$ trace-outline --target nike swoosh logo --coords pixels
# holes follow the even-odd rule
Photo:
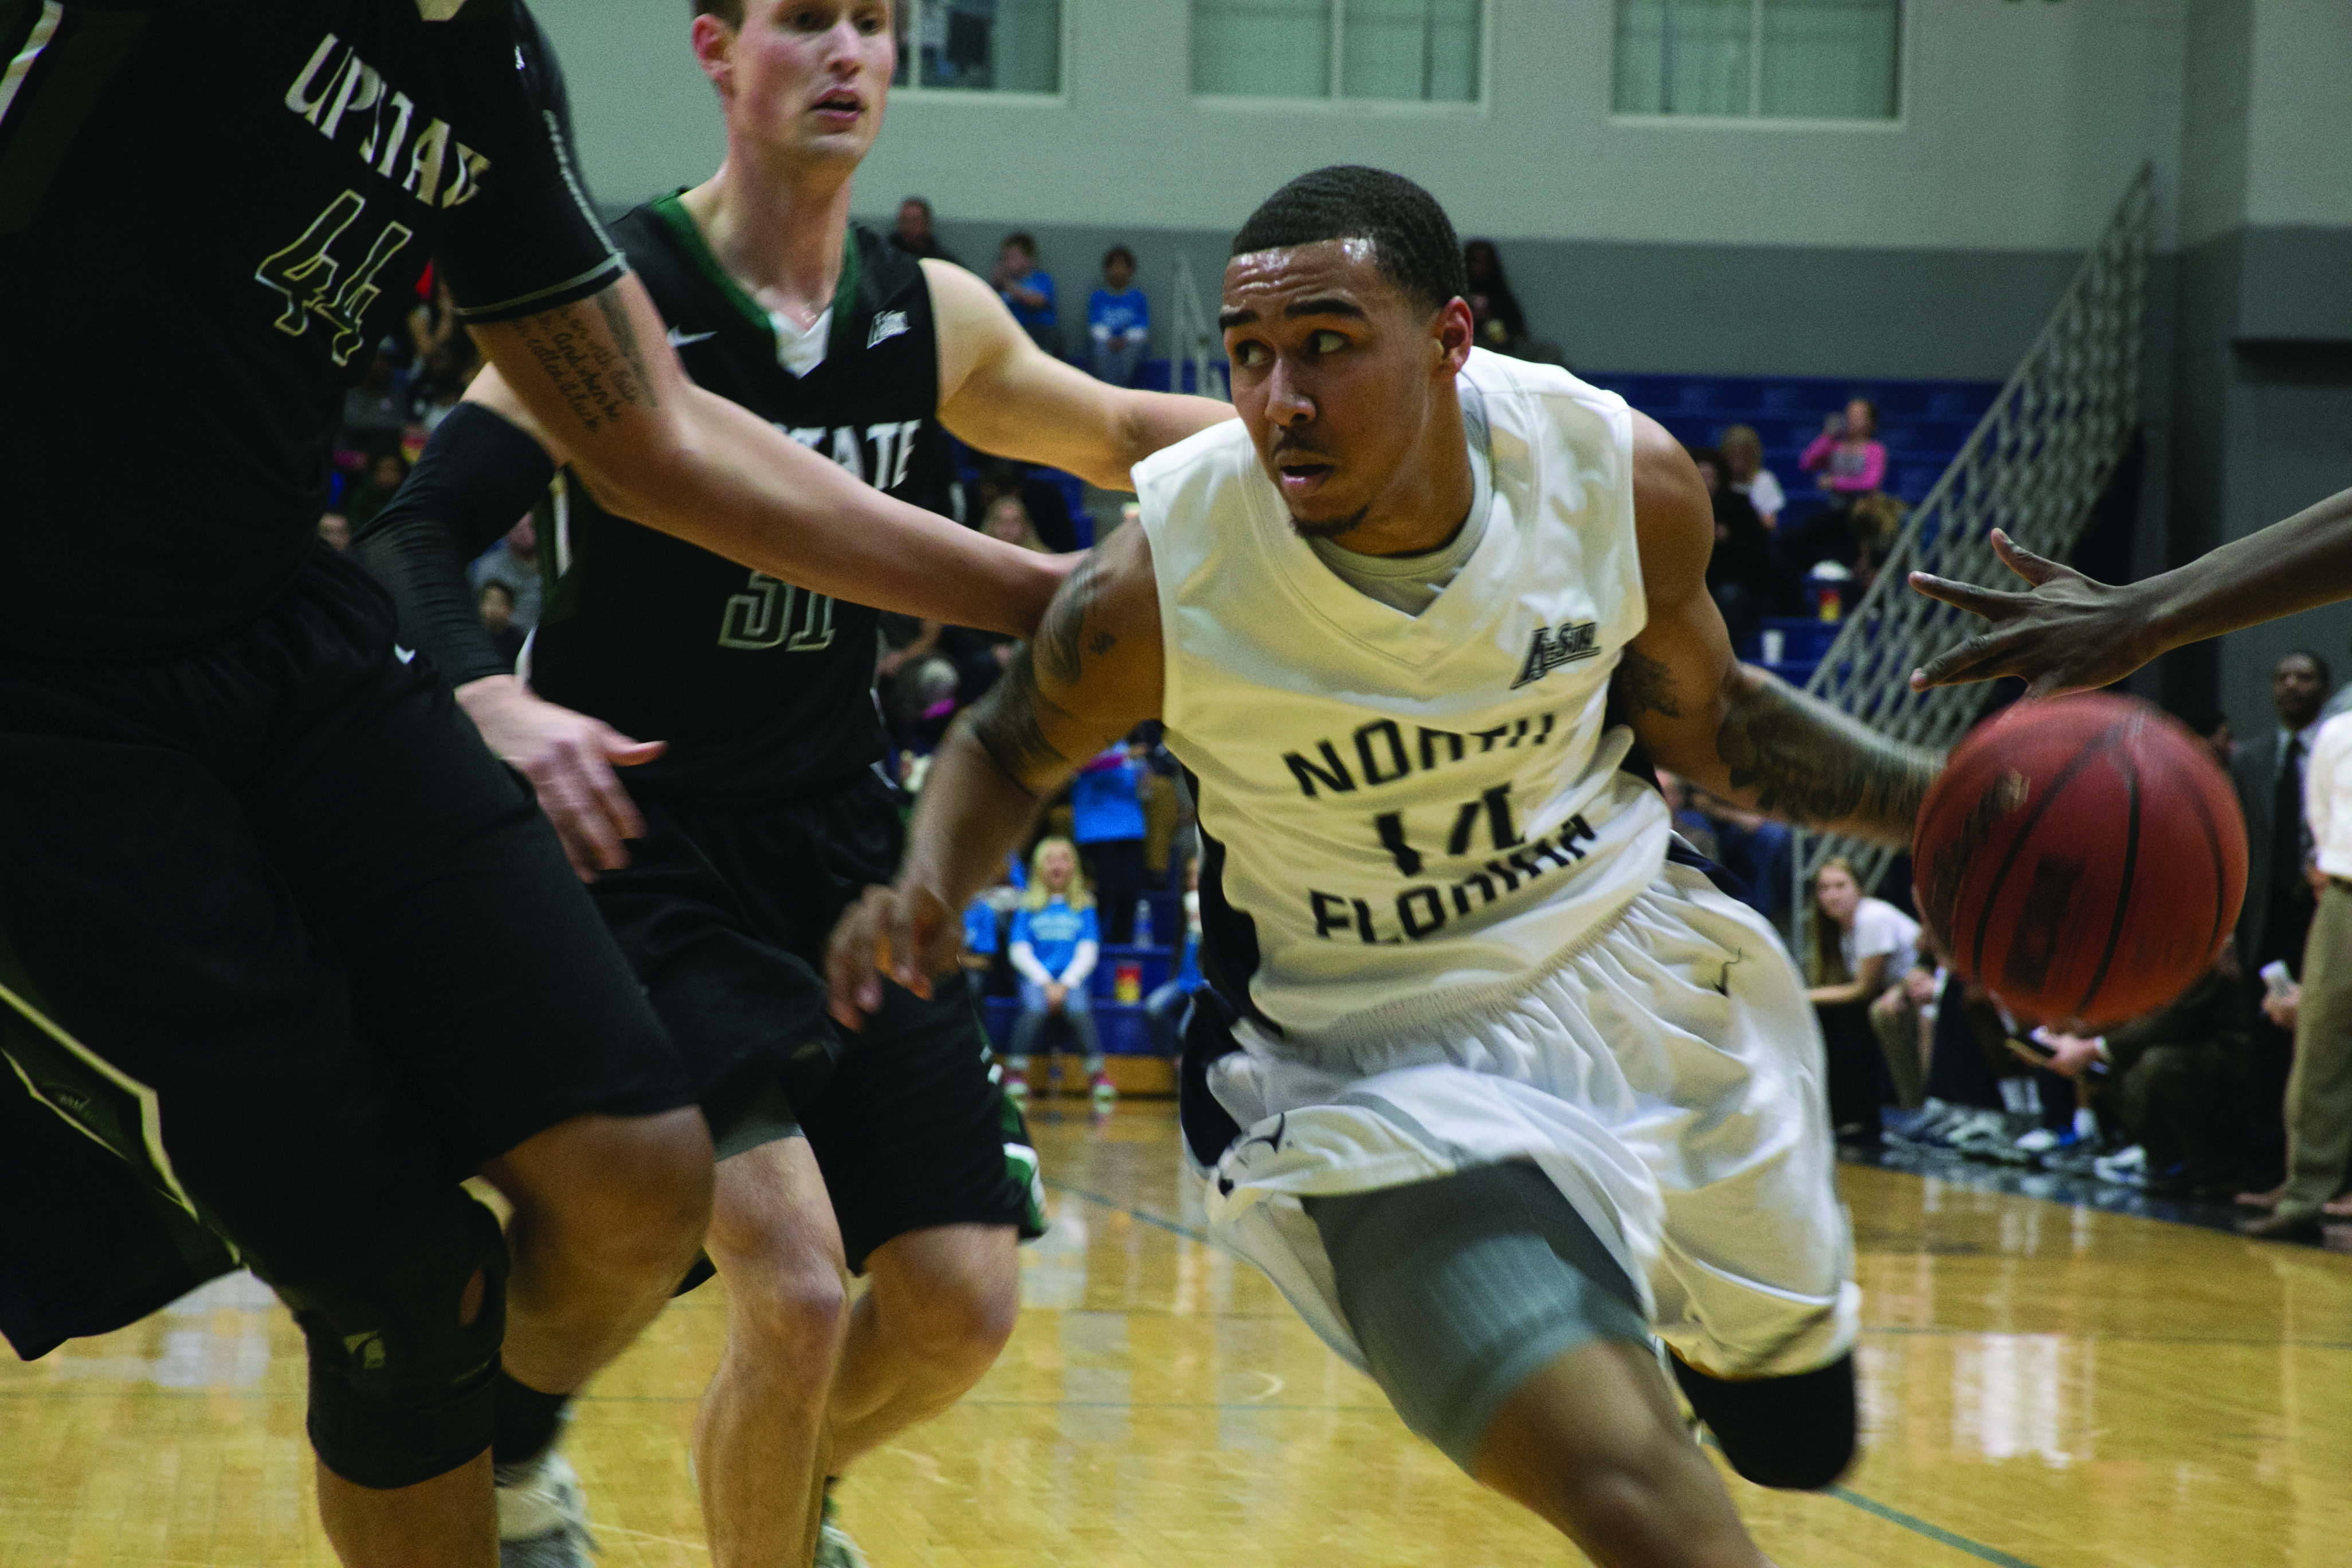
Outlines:
[[[393,650],[398,661],[405,665],[411,663],[416,656],[415,650],[401,646],[395,642]]]
[[[688,334],[675,326],[668,328],[667,340],[672,348],[678,348],[707,340],[715,336],[715,330]]]

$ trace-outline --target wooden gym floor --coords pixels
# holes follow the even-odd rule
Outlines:
[[[1837,1492],[1790,1498],[1731,1482],[1739,1508],[1781,1568],[2341,1568],[2352,1545],[2352,1258],[1852,1165],[1841,1176],[1854,1215],[1864,1308],[1865,1456]],[[1105,1121],[1046,1102],[1034,1118],[1052,1188],[1054,1232],[1024,1252],[1024,1313],[1003,1360],[961,1405],[864,1463],[841,1489],[846,1521],[878,1568],[1032,1568],[1561,1564],[1583,1559],[1405,1434],[1370,1384],[1327,1352],[1255,1273],[1202,1243],[1166,1104],[1128,1104]],[[260,1286],[240,1276],[109,1339],[77,1343],[32,1366],[0,1354],[0,1568],[184,1568],[332,1563],[312,1515],[299,1339]],[[682,1300],[585,1398],[571,1440],[610,1568],[688,1568],[708,1563],[687,1471],[686,1436],[722,1331],[719,1285]]]

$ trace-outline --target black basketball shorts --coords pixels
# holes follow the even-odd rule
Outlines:
[[[522,783],[497,762],[427,666],[396,646],[390,602],[358,568],[322,547],[266,614],[196,652],[114,664],[0,657],[0,1089],[106,1144],[161,1192],[270,1271],[299,1276],[336,1267],[423,1194],[577,1113],[646,1114],[694,1103],[682,1065]]]
[[[1036,1159],[1019,1113],[993,1080],[974,996],[960,973],[940,980],[930,1000],[887,984],[883,1007],[855,1034],[838,1030],[827,1016],[823,953],[838,915],[867,888],[894,876],[903,835],[897,792],[864,771],[830,791],[791,799],[724,805],[639,796],[648,833],[630,845],[630,864],[591,885],[595,902],[687,1063],[723,1155],[793,1131],[775,1110],[787,1101],[824,1174],[851,1268],[861,1271],[874,1247],[910,1231],[954,1224],[1010,1224],[1029,1238],[1043,1233]],[[812,1071],[814,1047],[831,1058],[830,1072]]]

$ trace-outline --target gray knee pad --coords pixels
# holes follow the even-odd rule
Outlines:
[[[490,1447],[493,1390],[504,1326],[508,1255],[499,1222],[487,1207],[453,1186],[346,1268],[330,1276],[269,1279],[307,1336],[310,1367],[309,1434],[320,1459],[339,1477],[363,1487],[387,1489],[412,1485],[454,1470]],[[481,1303],[471,1323],[460,1323],[458,1313],[467,1285],[478,1269],[486,1280]]]
[[[1605,1247],[1538,1167],[1517,1161],[1401,1187],[1307,1199],[1334,1270],[1339,1301],[1373,1375],[1407,1425],[1468,1472],[1495,1417],[1524,1381],[1561,1354],[1598,1339],[1647,1343],[1648,1332],[1637,1291]]]

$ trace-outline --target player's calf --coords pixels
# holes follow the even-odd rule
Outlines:
[[[911,1231],[877,1247],[866,1263],[871,1287],[856,1308],[833,1401],[834,1461],[835,1466],[947,1408],[983,1375],[1008,1342],[1019,1314],[1019,1279],[1015,1233],[1010,1226],[952,1225]]]

